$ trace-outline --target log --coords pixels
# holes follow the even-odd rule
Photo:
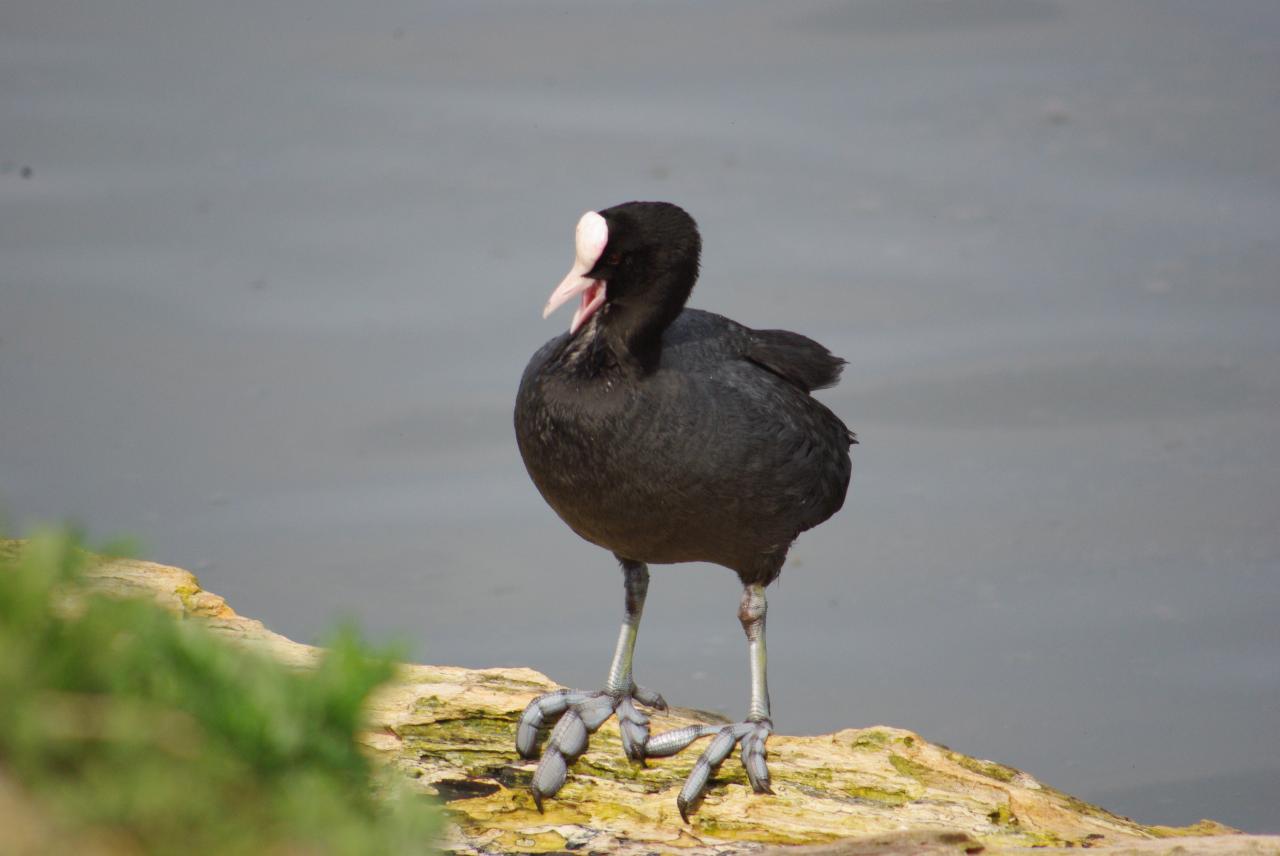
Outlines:
[[[674,800],[699,751],[695,746],[680,756],[637,766],[625,760],[617,727],[611,720],[593,737],[589,749],[572,767],[567,785],[538,812],[527,789],[535,763],[520,761],[513,747],[516,721],[530,698],[558,687],[544,675],[527,668],[472,669],[409,664],[371,699],[365,743],[373,756],[399,770],[425,792],[440,798],[451,821],[446,848],[461,854],[515,853],[722,854],[756,853],[783,856],[894,854],[1052,854],[1087,848],[1096,853],[1165,856],[1176,854],[1280,854],[1280,836],[1249,836],[1210,820],[1179,828],[1146,825],[1112,813],[1043,784],[1029,774],[997,762],[970,757],[907,730],[884,725],[850,728],[819,736],[774,735],[768,744],[774,796],[752,794],[735,754],[725,763],[688,825],[682,822]],[[177,614],[202,621],[224,637],[302,668],[315,662],[322,651],[288,639],[235,612],[221,597],[203,590],[194,575],[182,569],[142,561],[110,559],[91,567],[89,587],[112,596],[146,597]],[[718,718],[702,712],[678,709],[653,716],[653,733]]]

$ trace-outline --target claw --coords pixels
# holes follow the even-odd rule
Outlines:
[[[658,693],[649,689],[633,685],[632,694],[635,700],[644,705],[660,711],[667,711],[668,705],[664,698]]]
[[[531,786],[531,790],[535,803],[540,813],[542,809],[542,798],[554,795],[563,785],[567,776],[567,766],[564,756],[557,750],[549,749],[544,754],[535,771]]]
[[[649,717],[636,709],[629,697],[623,697],[619,703],[616,712],[618,716],[624,751],[629,760],[636,762],[643,762],[645,758],[645,749],[649,734]]]

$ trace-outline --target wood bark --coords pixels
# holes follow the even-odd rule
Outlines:
[[[674,800],[698,753],[697,744],[680,756],[637,766],[625,760],[617,727],[610,721],[592,738],[589,750],[572,766],[566,787],[538,813],[527,788],[535,764],[518,759],[513,744],[517,717],[530,699],[557,686],[543,674],[526,668],[466,669],[446,666],[403,665],[396,679],[371,699],[365,743],[371,753],[441,800],[451,820],[446,848],[463,854],[540,852],[729,854],[748,853],[795,856],[849,854],[1063,853],[1086,847],[1100,853],[1157,856],[1164,854],[1280,854],[1280,836],[1247,836],[1209,820],[1183,829],[1145,825],[1081,801],[1006,765],[965,755],[903,729],[876,725],[805,737],[774,735],[768,746],[775,796],[753,795],[735,754],[724,764],[689,824],[682,823]],[[91,568],[90,588],[113,595],[147,597],[176,613],[202,621],[222,636],[301,668],[315,662],[321,650],[292,641],[235,612],[186,570],[134,560],[105,560]],[[715,718],[695,711],[677,710],[653,718],[654,733]]]

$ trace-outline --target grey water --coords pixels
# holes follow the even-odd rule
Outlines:
[[[9,0],[0,11],[0,502],[15,529],[72,515],[100,536],[132,532],[152,559],[190,568],[240,610],[297,639],[318,640],[344,615],[429,663],[532,666],[571,686],[601,685],[621,611],[620,575],[608,554],[577,539],[544,505],[524,474],[509,422],[514,389],[528,356],[568,324],[568,311],[543,322],[539,309],[572,260],[572,228],[581,212],[638,197],[679,202],[701,222],[706,254],[692,303],[755,326],[801,330],[850,360],[841,386],[820,394],[862,437],[844,512],[799,540],[771,597],[769,640],[776,726],[792,734],[885,723],[1027,770],[1043,781],[1149,823],[1187,824],[1206,816],[1256,832],[1280,830],[1280,5],[1268,0],[887,0],[724,3],[93,0]],[[637,677],[675,703],[743,715],[749,680],[732,573],[697,565],[656,568],[637,654]]]

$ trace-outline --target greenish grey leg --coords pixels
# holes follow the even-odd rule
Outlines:
[[[649,573],[646,564],[624,560],[622,564],[624,575],[625,609],[623,621],[605,689],[608,693],[621,694],[630,692],[633,686],[632,669],[634,650],[649,582]]]
[[[747,721],[770,721],[770,706],[767,682],[767,655],[765,631],[767,604],[763,585],[745,585],[739,612],[739,619],[748,640],[751,677],[751,697]]]
[[[613,715],[618,716],[624,751],[629,759],[643,763],[649,732],[649,717],[636,707],[636,702],[663,711],[667,706],[661,695],[634,684],[632,668],[635,644],[650,576],[646,564],[620,558],[624,575],[625,604],[623,621],[605,689],[595,692],[560,690],[537,697],[530,702],[519,720],[516,738],[517,751],[525,759],[535,758],[539,730],[555,723],[532,779],[531,789],[535,803],[541,811],[543,798],[554,795],[564,785],[569,767],[587,748],[589,736]]]
[[[744,722],[719,727],[703,725],[691,726],[650,738],[645,748],[649,758],[675,754],[697,739],[713,735],[712,741],[696,762],[677,799],[677,807],[687,823],[689,809],[704,793],[711,777],[736,745],[741,745],[741,759],[754,791],[758,793],[772,793],[765,744],[772,729],[767,682],[767,657],[765,637],[765,620],[767,605],[763,585],[745,585],[738,615],[748,641],[751,676],[751,695],[748,716]]]

